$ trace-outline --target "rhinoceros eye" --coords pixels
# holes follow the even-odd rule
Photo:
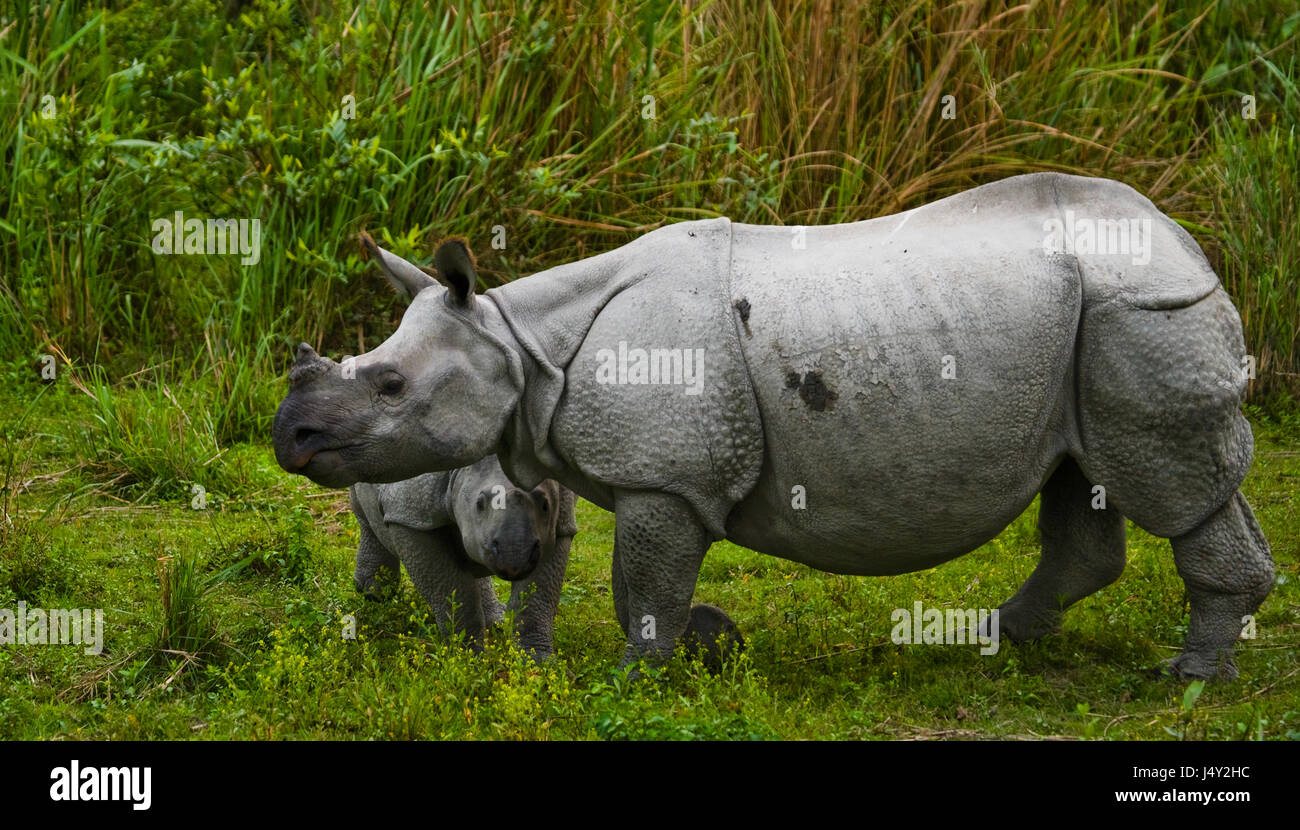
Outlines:
[[[485,508],[487,499],[486,494],[480,493],[477,498],[476,503],[476,509],[481,513]]]
[[[389,396],[400,394],[404,388],[405,382],[401,376],[394,373],[390,373],[383,377],[380,383],[380,388],[382,393]]]

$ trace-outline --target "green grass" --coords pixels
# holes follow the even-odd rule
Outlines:
[[[0,201],[0,346],[6,354],[104,364],[114,381],[141,370],[208,379],[221,393],[212,399],[216,435],[231,441],[266,436],[265,382],[279,375],[297,342],[351,354],[381,341],[398,313],[386,289],[377,290],[353,239],[367,227],[399,253],[423,260],[441,235],[465,234],[477,251],[488,285],[612,248],[664,223],[720,215],[747,222],[820,225],[894,213],[986,181],[1044,168],[1112,177],[1133,185],[1196,234],[1243,312],[1248,350],[1259,359],[1251,399],[1274,410],[1289,409],[1300,387],[1297,173],[1299,11],[1271,0],[1225,0],[1196,9],[1165,2],[1113,2],[1104,13],[1064,0],[1011,5],[894,0],[869,4],[701,2],[479,3],[451,7],[405,2],[157,0],[96,6],[17,0],[0,18],[0,147],[5,163]],[[151,252],[152,220],[179,210],[191,217],[260,219],[261,262],[242,268],[234,256],[162,256]],[[1242,95],[1254,95],[1255,118],[1243,118]],[[505,248],[492,247],[496,227],[505,233]]]
[[[131,504],[75,466],[77,458],[57,434],[62,419],[84,420],[96,405],[67,382],[54,386],[9,443],[40,468],[67,472],[11,486],[10,517],[19,523],[0,553],[0,607],[105,608],[105,653],[90,657],[74,646],[0,647],[0,738],[267,739],[292,738],[941,738],[1271,739],[1300,737],[1300,517],[1293,493],[1300,474],[1300,423],[1256,418],[1257,460],[1244,488],[1274,549],[1278,583],[1258,615],[1257,638],[1239,643],[1240,681],[1206,687],[1192,706],[1183,707],[1189,684],[1155,676],[1153,668],[1181,648],[1188,612],[1168,543],[1129,527],[1129,564],[1122,579],[1069,611],[1061,634],[981,657],[976,646],[894,645],[889,639],[896,607],[993,608],[1013,593],[1038,561],[1034,506],[985,547],[933,570],[889,578],[837,577],[719,542],[705,559],[694,600],[719,605],[739,621],[749,648],[717,677],[678,657],[652,682],[628,683],[618,670],[623,644],[608,589],[614,517],[584,501],[557,624],[557,660],[536,668],[504,636],[493,639],[482,656],[440,636],[408,579],[391,603],[365,602],[350,581],[359,532],[344,495],[278,473],[267,448],[241,445],[232,450],[265,483],[193,510],[190,494]],[[344,639],[349,614],[355,619],[357,639]],[[148,390],[128,390],[122,397],[148,399]]]
[[[0,420],[0,606],[105,608],[107,652],[95,658],[68,647],[0,647],[0,737],[577,737],[1295,737],[1299,731],[1296,477],[1300,475],[1300,226],[1295,197],[1300,181],[1300,11],[1269,0],[1224,0],[1198,9],[1167,2],[981,4],[740,2],[436,3],[174,0],[87,4],[15,1],[0,13]],[[753,223],[828,224],[894,213],[990,180],[1039,169],[1107,176],[1131,183],[1196,236],[1240,310],[1257,374],[1249,389],[1259,452],[1245,487],[1278,559],[1278,584],[1241,652],[1242,681],[1186,698],[1188,686],[1149,674],[1182,643],[1187,605],[1166,543],[1130,530],[1130,566],[1121,581],[1072,610],[1059,637],[981,657],[973,647],[893,646],[890,613],[901,606],[993,607],[1012,594],[1037,562],[1033,509],[978,552],[928,572],[886,579],[835,577],[721,544],[705,560],[696,599],[722,606],[742,624],[750,650],[719,678],[675,662],[660,682],[627,685],[616,669],[622,646],[608,591],[612,517],[586,504],[557,628],[558,661],[537,670],[501,641],[478,658],[435,635],[410,585],[393,604],[362,604],[350,585],[357,530],[344,499],[281,473],[266,445],[287,362],[299,340],[332,354],[370,350],[393,330],[402,308],[352,242],[362,228],[419,262],[445,234],[468,236],[487,286],[609,249],[665,223],[721,215]],[[262,258],[154,255],[152,221],[180,210],[188,217],[260,219]],[[346,616],[354,615],[359,638],[342,639]]]

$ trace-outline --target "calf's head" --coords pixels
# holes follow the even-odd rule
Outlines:
[[[397,290],[412,299],[398,330],[374,351],[338,363],[320,356],[306,343],[300,345],[289,377],[290,391],[275,414],[273,438],[277,461],[287,472],[304,475],[323,486],[346,487],[358,481],[387,482],[467,465],[495,452],[508,419],[517,405],[524,385],[518,358],[502,340],[486,329],[473,291],[477,279],[472,257],[463,240],[450,240],[439,247],[433,263],[449,287],[444,288],[416,266],[383,249],[363,233],[362,242]]]
[[[467,556],[497,576],[511,581],[526,578],[544,557],[553,553],[557,527],[558,487],[549,479],[530,491],[517,487],[507,478],[495,456],[490,456],[469,467],[453,471],[449,486],[449,505]]]

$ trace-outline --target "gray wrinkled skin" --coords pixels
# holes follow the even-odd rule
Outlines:
[[[357,380],[341,380],[340,367],[303,346],[275,425],[276,456],[285,469],[332,487],[456,467],[495,451],[508,475],[524,486],[550,477],[617,515],[612,584],[617,616],[627,635],[625,660],[664,656],[686,629],[697,572],[708,545],[720,538],[820,569],[847,574],[894,574],[929,568],[992,539],[1042,492],[1042,559],[1032,577],[1001,609],[1002,630],[1017,639],[1054,631],[1065,607],[1116,580],[1124,565],[1123,519],[1172,540],[1176,565],[1188,588],[1192,619],[1185,649],[1170,668],[1185,677],[1235,676],[1231,653],[1243,621],[1272,589],[1273,565],[1267,544],[1238,489],[1253,456],[1251,431],[1240,411],[1245,385],[1241,320],[1193,239],[1141,195],[1116,181],[1037,173],[989,184],[902,214],[851,224],[800,229],[735,224],[723,219],[672,224],[611,252],[543,272],[475,297],[473,265],[448,245],[438,251],[445,291],[412,265],[375,247],[371,254],[415,299],[397,334],[358,362]],[[703,350],[705,371],[698,395],[679,385],[601,384],[598,369],[622,346]],[[1048,227],[1071,219],[1145,223],[1145,255],[1046,247]],[[384,377],[403,377],[400,391],[384,392]]]
[[[436,623],[446,632],[465,631],[475,649],[481,645],[486,628],[501,623],[507,610],[516,611],[515,633],[521,645],[540,660],[553,655],[553,626],[576,525],[574,494],[551,480],[543,481],[529,493],[512,485],[493,456],[470,466],[386,484],[357,483],[350,490],[351,503],[361,530],[354,581],[358,590],[371,599],[391,597],[403,565],[422,596],[430,603]],[[492,577],[514,575],[509,603],[503,607],[492,588]],[[538,553],[533,563],[507,561],[516,550],[525,556],[534,544]]]

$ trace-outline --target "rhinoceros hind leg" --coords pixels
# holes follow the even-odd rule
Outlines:
[[[616,608],[627,636],[623,666],[645,657],[661,664],[671,657],[678,639],[686,630],[690,615],[690,603],[703,557],[711,542],[707,530],[687,502],[677,496],[665,493],[640,491],[618,491],[615,500],[616,527],[613,577]],[[625,599],[619,601],[620,581]]]
[[[1115,581],[1125,568],[1125,524],[1123,515],[1113,507],[1097,507],[1092,485],[1072,458],[1066,457],[1049,478],[1042,491],[1038,521],[1042,548],[1039,564],[1018,592],[999,608],[999,633],[1014,641],[1035,639],[1056,631],[1066,608]]]
[[[1212,678],[1231,680],[1238,675],[1232,656],[1233,648],[1248,615],[1254,614],[1271,590],[1274,578],[1274,567],[1269,547],[1244,496],[1239,491],[1191,532],[1171,539],[1177,569],[1185,584],[1190,604],[1190,620],[1184,651],[1166,664],[1169,671],[1180,678]]]

